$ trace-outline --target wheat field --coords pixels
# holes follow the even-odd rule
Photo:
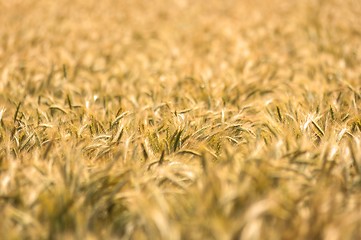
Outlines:
[[[361,239],[361,2],[357,0],[303,0],[297,1],[221,0],[149,0],[71,0],[0,0],[0,239],[165,239],[169,240],[198,239],[253,240],[260,239]]]

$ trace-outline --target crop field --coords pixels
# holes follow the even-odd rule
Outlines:
[[[267,0],[102,0],[0,0],[0,239],[153,239],[176,240],[190,239],[251,240],[324,239],[330,240],[361,239],[361,2],[357,0],[303,0],[297,1]]]

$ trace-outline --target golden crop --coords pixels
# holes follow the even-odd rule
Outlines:
[[[103,0],[58,0],[0,0],[0,239],[317,239],[361,239],[361,5],[359,0],[306,0],[302,1],[260,0],[168,0]]]

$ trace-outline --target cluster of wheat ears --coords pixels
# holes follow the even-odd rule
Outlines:
[[[0,1],[0,239],[317,239],[361,239],[361,5],[359,0],[306,0],[302,1],[174,0],[121,0],[117,1],[47,0]]]

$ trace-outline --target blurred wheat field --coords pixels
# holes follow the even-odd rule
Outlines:
[[[128,0],[71,0],[50,1],[44,0],[0,1],[0,239],[243,239],[361,239],[361,3],[357,0],[252,1]]]

